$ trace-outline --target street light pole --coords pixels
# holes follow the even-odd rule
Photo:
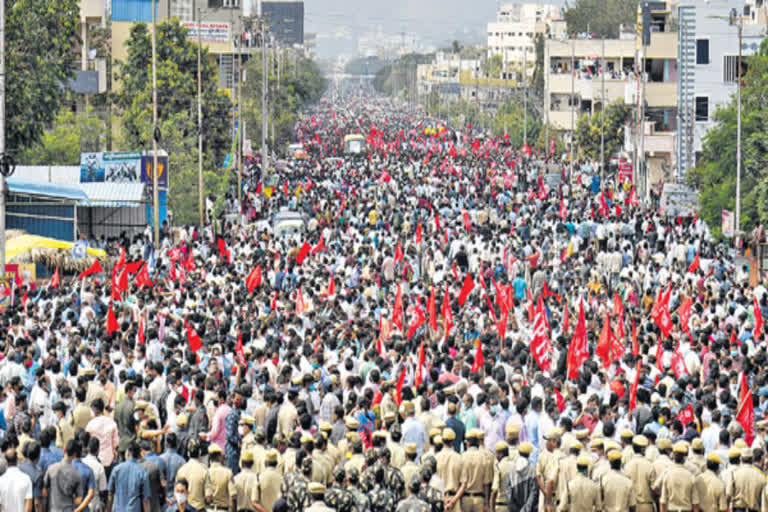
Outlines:
[[[737,78],[737,163],[736,168],[737,172],[736,181],[736,211],[735,213],[736,227],[737,232],[741,230],[740,218],[741,212],[741,178],[742,150],[741,146],[742,130],[742,115],[741,92],[742,41],[743,22],[740,17],[737,25],[738,35],[738,55]]]
[[[0,0],[0,157],[4,156],[5,150],[5,130],[6,118],[5,97],[6,93],[5,66],[5,2]],[[5,191],[6,185],[5,176],[0,172],[0,276],[5,277],[6,251],[6,239],[5,235],[6,217]]]
[[[151,41],[152,47],[152,92],[153,130],[152,137],[153,159],[153,210],[154,232],[154,241],[155,251],[159,250],[160,243],[159,228],[158,167],[157,149],[158,129],[157,99],[156,60],[156,0],[152,0],[152,37]]]
[[[267,72],[266,49],[266,29],[262,9],[261,0],[258,3],[258,12],[260,23],[261,45],[262,69],[262,89],[261,93],[262,113],[262,131],[261,135],[262,157],[262,174],[266,173],[268,169],[267,140],[267,81],[268,77]]]
[[[601,177],[601,183],[603,183],[604,178],[605,156],[605,135],[604,131],[605,125],[605,75],[606,71],[605,54],[605,40],[603,37],[602,42],[601,75],[601,135],[601,165],[600,169]]]
[[[570,99],[571,107],[571,127],[570,146],[569,171],[568,182],[569,190],[570,192],[571,185],[570,181],[573,175],[574,161],[574,147],[575,131],[576,127],[575,122],[575,76],[576,72],[575,65],[575,36],[572,35],[571,42],[571,95]]]
[[[198,7],[197,18],[197,41],[198,45],[197,52],[197,94],[198,98],[197,105],[198,127],[198,203],[200,229],[204,227],[205,218],[204,213],[204,192],[203,169],[203,141],[202,108],[202,82],[201,59],[201,11]]]

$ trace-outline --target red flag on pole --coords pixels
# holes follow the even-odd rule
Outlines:
[[[679,316],[680,327],[682,331],[687,332],[689,331],[688,322],[689,324],[690,314],[693,302],[692,298],[688,297],[679,308],[678,312]]]
[[[139,323],[138,330],[138,340],[139,344],[144,345],[145,343],[145,322],[143,316],[142,316]]]
[[[450,290],[447,284],[446,286],[446,291],[445,291],[441,307],[441,314],[444,320],[445,334],[446,339],[453,325],[452,313],[450,301]]]
[[[78,280],[82,279],[93,274],[104,272],[98,259],[88,268],[84,271],[78,276]]]
[[[111,300],[108,309],[107,317],[107,321],[106,325],[108,334],[110,335],[119,329],[119,327],[113,308]]]
[[[636,372],[634,381],[630,389],[629,408],[630,412],[636,408],[636,403],[637,391],[639,383],[641,365],[641,361],[638,360],[636,366]]]
[[[758,303],[757,298],[753,296],[753,309],[755,324],[754,332],[753,334],[755,341],[758,341],[761,335],[762,331],[763,322],[761,310]]]
[[[312,247],[311,246],[307,241],[305,241],[296,257],[297,265],[301,265],[306,257],[310,252]]]
[[[478,338],[477,341],[478,344],[474,360],[472,366],[470,370],[473,373],[477,373],[484,365],[484,359],[482,347],[482,342],[480,338]]]
[[[464,225],[466,231],[470,231],[471,229],[471,224],[469,214],[466,210],[463,210],[463,214],[462,214]]]
[[[435,210],[435,214],[434,218],[435,224],[435,231],[438,232],[440,231],[440,225],[439,214],[437,210]]]
[[[533,337],[530,344],[530,349],[533,357],[542,371],[550,371],[551,359],[550,355],[552,351],[552,347],[548,332],[548,327],[546,324],[546,317],[540,297],[539,306],[535,314],[533,325]]]
[[[564,318],[563,322],[564,328],[563,333],[567,333],[570,330],[569,325],[569,309],[567,303],[566,304],[564,308]]]
[[[639,347],[637,338],[637,334],[634,316],[632,319],[632,340],[633,348],[632,350],[633,356],[637,356],[639,353]]]
[[[420,345],[419,354],[419,358],[418,365],[416,373],[415,384],[418,389],[422,381],[423,377],[423,369],[425,361],[425,351],[424,342],[422,341]]]
[[[144,265],[141,269],[137,275],[135,279],[135,284],[140,288],[147,286],[152,287],[153,285],[148,272],[147,265]]]
[[[329,283],[327,291],[327,297],[331,297],[335,295],[335,280],[332,274],[329,279]]]
[[[700,262],[699,253],[697,252],[693,260],[688,269],[689,274],[690,273],[695,273],[697,269],[698,270],[700,266]]]
[[[564,201],[564,198],[561,198],[559,211],[559,215],[562,221],[565,221],[567,216],[567,212]]]
[[[197,332],[193,329],[189,323],[185,319],[185,325],[187,333],[188,342],[189,346],[193,353],[199,351],[202,346],[202,342]]]
[[[684,427],[689,423],[694,420],[694,413],[692,405],[690,405],[684,409],[677,415],[676,419],[680,421]]]
[[[402,388],[405,380],[406,368],[404,363],[397,382],[395,391],[396,399],[399,408],[402,403]]]
[[[322,233],[321,235],[317,245],[311,249],[311,254],[315,254],[320,252],[325,249],[324,240],[324,236]]]
[[[244,368],[246,365],[244,349],[242,339],[242,333],[241,330],[238,334],[238,338],[237,343],[235,348],[235,352],[238,357],[238,364]]]
[[[299,286],[297,292],[295,302],[295,311],[296,315],[300,315],[304,313],[305,307],[301,286]]]
[[[416,229],[416,235],[415,233],[416,243],[418,244],[422,243],[422,224],[420,221]]]
[[[561,414],[565,409],[566,405],[566,401],[559,390],[560,389],[554,388],[554,390],[556,398],[556,402],[558,409],[558,410]]]
[[[249,294],[260,285],[262,280],[261,271],[261,265],[257,265],[248,275],[246,279],[246,283]]]
[[[614,299],[612,315],[616,316],[623,316],[625,310],[620,296],[619,296],[618,292],[614,292]]]
[[[435,296],[434,288],[435,287],[431,286],[430,296],[427,303],[427,311],[429,319],[429,325],[432,331],[436,331],[437,329],[436,299]]]
[[[409,340],[413,337],[416,331],[419,327],[425,323],[426,319],[423,311],[420,305],[416,304],[410,308],[412,314],[411,318],[406,335]]]
[[[671,361],[671,365],[677,379],[684,375],[690,374],[688,370],[683,357],[680,351],[680,346],[679,341],[672,355]]]
[[[460,292],[458,299],[459,305],[463,306],[467,299],[469,295],[472,291],[475,285],[470,273],[467,273]]]
[[[403,260],[403,254],[402,245],[400,241],[398,239],[397,247],[396,245],[394,256],[394,260],[395,264],[396,264]]]
[[[398,327],[401,332],[403,331],[403,303],[401,285],[399,281],[397,287],[396,295],[393,308],[392,319],[393,324]]]
[[[49,285],[52,289],[57,289],[60,283],[59,269],[60,268],[56,267],[55,271],[51,278]]]
[[[737,422],[741,425],[745,433],[745,442],[751,447],[755,437],[755,415],[752,394],[746,380],[746,375],[742,371],[741,380],[739,406],[736,418]]]
[[[588,357],[586,324],[583,305],[583,301],[580,299],[578,321],[571,341],[569,347],[567,358],[567,376],[571,379],[576,379],[581,366]]]
[[[603,326],[596,346],[595,353],[601,360],[605,368],[608,368],[612,362],[610,356],[610,349],[611,339],[613,335],[611,331],[609,315],[607,313],[606,315]]]

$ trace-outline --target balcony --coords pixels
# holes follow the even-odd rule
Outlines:
[[[646,101],[648,107],[673,107],[677,105],[677,83],[661,82],[650,82],[646,84],[645,91]]]
[[[647,47],[645,57],[648,59],[677,59],[678,47],[677,32],[660,32],[658,33],[652,33],[651,41],[651,45]]]

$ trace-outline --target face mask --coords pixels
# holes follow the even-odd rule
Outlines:
[[[179,504],[185,504],[187,499],[187,495],[184,493],[175,493],[175,497]]]
[[[238,433],[241,437],[245,435],[245,430],[243,426],[239,426],[238,429]]]

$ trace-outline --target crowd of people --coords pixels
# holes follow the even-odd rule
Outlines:
[[[34,290],[24,288],[0,316],[5,335],[0,343],[0,511],[183,512],[207,511],[468,512],[727,512],[768,512],[768,489],[765,482],[768,377],[762,320],[768,309],[767,290],[699,218],[662,215],[658,205],[640,202],[633,184],[597,180],[577,165],[574,173],[547,148],[513,147],[507,137],[484,136],[469,128],[460,131],[420,115],[396,101],[367,97],[341,103],[325,100],[302,116],[295,131],[310,157],[246,172],[237,216],[213,216],[205,227],[169,227],[157,249],[142,235],[122,238],[110,257],[77,276],[57,276]],[[344,135],[361,132],[367,140],[362,153],[345,152]],[[280,211],[299,213],[304,222],[284,231],[276,221]]]

